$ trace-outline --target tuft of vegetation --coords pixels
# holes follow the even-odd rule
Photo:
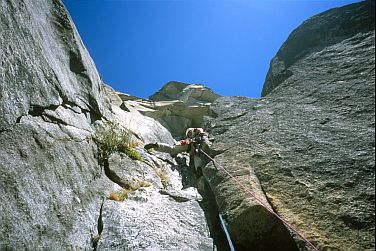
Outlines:
[[[130,146],[122,146],[122,149],[121,147],[120,152],[124,153],[132,159],[135,160],[141,160],[142,158],[140,154],[133,148]]]
[[[147,181],[143,180],[142,180],[138,182],[138,186],[141,187],[150,187],[151,185],[152,184]]]
[[[118,191],[114,191],[109,194],[108,199],[116,201],[121,202],[128,198],[128,197],[130,193],[135,191],[141,187],[148,187],[152,184],[144,180],[142,180],[140,181],[135,182],[135,184],[131,184],[130,183],[129,188],[123,188],[123,189]]]
[[[98,129],[94,137],[95,142],[98,144],[100,157],[101,160],[108,159],[111,154],[115,152],[120,152],[125,154],[131,158],[135,160],[141,160],[142,158],[140,154],[135,151],[134,147],[137,147],[139,143],[131,138],[133,137],[132,133],[128,130],[121,127],[115,122],[110,121],[105,124],[104,128]]]
[[[154,170],[156,174],[160,179],[161,182],[164,189],[167,189],[171,184],[167,173],[166,170],[162,169],[163,168],[158,168],[154,165],[150,163],[147,161],[143,161],[143,163],[147,164],[149,166]]]
[[[156,171],[157,177],[158,175],[160,179],[164,189],[166,189],[170,186],[170,182],[167,175],[166,171],[165,171],[161,169],[157,169]]]
[[[136,190],[130,189],[123,189],[119,191],[115,191],[111,192],[108,198],[108,199],[116,201],[121,202],[128,198],[129,194],[130,193]]]
[[[97,246],[100,239],[100,235],[94,235],[96,236],[92,237],[92,244],[94,248],[95,250]]]

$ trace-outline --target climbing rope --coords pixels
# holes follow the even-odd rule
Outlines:
[[[230,251],[235,251],[235,249],[231,240],[230,236],[226,227],[225,223],[221,214],[219,214],[219,218],[222,229],[225,235],[228,242],[229,248],[230,246]]]
[[[207,158],[211,160],[216,167],[218,167],[224,171],[228,176],[234,180],[236,184],[240,187],[247,193],[253,197],[258,203],[275,216],[281,221],[292,231],[304,241],[311,249],[315,251],[320,251],[306,238],[296,229],[283,218],[269,207],[252,191],[246,186],[238,179],[235,177],[228,171],[215,160],[204,151],[201,149],[199,149],[200,152],[204,154]]]

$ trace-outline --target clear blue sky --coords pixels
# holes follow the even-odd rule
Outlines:
[[[291,32],[305,20],[311,16],[332,8],[360,1],[352,0],[329,0],[325,1],[295,0],[286,1],[268,0],[172,0],[168,1],[152,0],[63,0],[85,44],[91,55],[104,82],[119,91],[141,97],[146,98],[157,91],[166,83],[173,80],[188,83],[202,83],[224,96],[237,96],[260,97],[262,88],[270,61]]]

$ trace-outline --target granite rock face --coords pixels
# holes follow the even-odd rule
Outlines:
[[[149,99],[153,101],[168,101],[181,100],[190,103],[202,102],[211,103],[220,97],[220,96],[201,84],[187,84],[175,81],[171,81],[165,85],[158,91],[155,94],[151,95]]]
[[[101,83],[94,65],[82,43],[73,24],[60,1],[10,1],[0,2],[0,171],[1,224],[0,250],[86,250],[91,248],[91,237],[97,233],[97,221],[99,217],[102,198],[111,187],[111,183],[101,170],[96,157],[97,147],[91,139],[92,129],[90,124],[105,114],[105,104],[101,95]]]
[[[128,95],[115,93],[123,100],[123,103],[119,105],[123,110],[132,112],[133,113],[140,113],[156,120],[169,130],[174,138],[178,138],[183,137],[187,128],[192,127],[198,127],[202,126],[202,120],[204,116],[209,115],[210,109],[210,104],[216,100],[220,96],[208,88],[200,84],[188,84],[172,81],[165,85],[157,92],[150,97],[150,100],[138,99]]]
[[[311,17],[291,33],[286,41],[282,46],[270,63],[270,67],[266,77],[261,96],[265,96],[295,73],[291,66],[299,64],[299,60],[303,59],[313,53],[321,51],[327,47],[337,44],[360,33],[365,33],[374,30],[375,20],[374,1],[365,1],[361,3],[356,3],[339,8],[332,9]]]
[[[320,48],[310,44],[300,45],[302,54],[286,53],[285,58],[300,56],[299,60],[291,61],[288,69],[293,73],[286,79],[282,79],[274,87],[269,74],[265,84],[266,96],[261,99],[253,99],[238,97],[220,97],[212,106],[213,117],[206,120],[208,129],[216,138],[212,148],[217,154],[216,159],[244,183],[253,188],[261,197],[264,193],[272,208],[298,229],[321,250],[373,250],[375,246],[374,232],[375,218],[375,181],[374,177],[375,155],[375,32],[367,25],[374,22],[374,2],[362,2],[326,12],[307,21],[290,36],[291,41],[287,40],[274,60],[280,60],[281,51],[291,47],[296,49],[294,37],[298,31],[301,36],[310,36],[317,23],[327,23],[329,30],[334,29],[334,22],[328,22],[335,18],[339,24],[346,23],[350,26],[340,39],[326,43],[324,37],[320,41]],[[268,242],[268,235],[256,236],[256,246],[250,246],[250,239],[243,238],[238,231],[240,218],[243,225],[247,225],[241,215],[252,210],[252,199],[230,180],[223,177],[223,173],[208,165],[204,172],[216,196],[220,210],[224,215],[232,235],[240,250],[266,250],[262,243]],[[248,222],[251,227],[257,214],[250,213]],[[304,243],[294,236],[298,248],[304,250]],[[271,229],[258,229],[265,232],[276,233]],[[352,26],[352,21],[361,20],[361,26],[357,22]],[[244,229],[251,234],[254,229]],[[272,62],[270,73],[274,71]]]
[[[186,182],[187,174],[193,172],[188,165],[189,161],[177,161],[167,154],[163,153],[145,151],[142,147],[145,143],[160,142],[173,145],[175,141],[168,130],[162,126],[159,122],[136,111],[126,111],[117,102],[126,96],[105,85],[106,100],[110,103],[110,112],[108,119],[128,129],[134,134],[141,144],[135,150],[142,156],[142,160],[133,160],[124,154],[112,154],[108,160],[107,176],[115,183],[111,192],[104,202],[101,210],[99,240],[96,245],[96,250],[209,250],[217,250],[217,241],[213,239],[204,211],[200,204],[205,200],[193,186],[193,182]],[[129,193],[124,200],[118,201],[111,198],[111,194],[124,192]],[[127,191],[129,184],[149,184],[145,187],[141,186],[134,191]],[[187,158],[186,153],[178,158],[183,160]],[[222,248],[218,250],[226,250]]]
[[[143,157],[143,161],[134,161],[123,155],[113,155],[109,162],[111,170],[124,180],[137,180],[149,182],[150,186],[140,188],[130,193],[126,200],[120,201],[106,200],[102,209],[102,218],[103,228],[96,250],[203,250],[211,251],[215,249],[214,243],[209,231],[204,212],[199,203],[203,199],[194,187],[183,188],[181,177],[179,171],[182,167],[177,164],[174,159],[164,154],[155,153],[151,155],[138,148]],[[122,190],[119,186],[116,190]]]
[[[1,96],[0,111],[0,130],[6,130],[16,123],[23,115],[36,114],[47,108],[55,108],[60,105],[65,104],[78,107],[86,112],[90,113],[93,118],[98,117],[102,114],[104,109],[101,94],[100,96],[101,82],[94,64],[87,52],[74,26],[60,1],[2,1],[0,5],[0,22],[1,26],[0,37],[1,72],[0,79],[1,87],[0,92]]]
[[[119,95],[102,83],[91,59],[86,51],[70,18],[59,0],[13,1],[0,2],[0,178],[0,232],[0,250],[95,250],[146,250],[185,250],[214,250],[214,244],[209,232],[204,213],[199,204],[201,199],[194,188],[183,187],[178,166],[171,157],[147,153],[142,148],[144,143],[155,142],[174,143],[171,133],[158,122],[141,114],[125,111],[119,107],[126,95]],[[135,161],[123,154],[114,154],[110,156],[108,169],[104,167],[94,139],[96,130],[108,121],[112,121],[129,130],[137,141],[136,151],[143,155],[143,161]],[[108,199],[112,193],[122,189],[129,182],[143,182],[144,186],[131,193],[128,200],[119,202]]]
[[[100,81],[97,71],[60,0],[10,1],[0,2],[0,200],[0,250],[227,250],[226,242],[214,228],[218,208],[210,208],[209,196],[213,196],[224,218],[237,250],[305,250],[304,244],[287,230],[285,226],[247,195],[213,164],[208,164],[203,170],[204,178],[197,179],[185,153],[174,158],[165,154],[145,151],[142,144],[158,142],[174,144],[174,137],[181,137],[188,126],[203,126],[203,117],[209,115],[204,124],[215,139],[211,155],[252,190],[270,208],[278,212],[322,250],[374,250],[374,235],[374,167],[375,61],[374,2],[368,1],[332,10],[311,18],[293,33],[272,62],[264,88],[264,98],[258,100],[240,97],[220,97],[204,86],[170,82],[148,100],[117,92]],[[97,129],[110,120],[127,129],[135,140],[135,151],[142,156],[142,160],[134,160],[122,153],[113,153],[105,163],[101,158],[94,138]],[[124,200],[117,200],[115,194],[127,192]],[[129,191],[129,184],[139,184]]]
[[[11,130],[1,133],[0,141],[1,193],[1,229],[0,248],[6,250],[34,250],[47,249],[52,250],[79,249],[87,249],[91,247],[91,237],[96,234],[99,215],[102,198],[111,187],[109,180],[103,174],[96,158],[96,145],[87,137],[90,135],[89,128],[83,130],[73,126],[47,122],[42,117],[24,117]]]

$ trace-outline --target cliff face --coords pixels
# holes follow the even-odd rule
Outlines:
[[[59,0],[16,1],[10,0],[0,2],[0,200],[0,250],[228,250],[226,242],[218,224],[218,208],[224,219],[237,250],[305,250],[304,244],[287,230],[285,226],[247,195],[229,178],[209,163],[203,170],[204,178],[197,178],[186,153],[173,157],[162,153],[144,151],[142,147],[145,143],[161,142],[171,144],[190,126],[204,126],[215,137],[211,154],[273,209],[279,213],[322,250],[374,250],[374,123],[375,63],[374,2],[363,2],[328,11],[310,19],[294,31],[273,60],[264,87],[264,98],[256,100],[243,97],[220,97],[205,86],[171,82],[147,100],[120,93],[102,83],[91,59],[83,45],[71,20]],[[143,158],[137,161],[122,152],[114,152],[104,161],[96,136],[109,122],[129,132],[135,152]]]
[[[135,113],[139,113],[152,118],[161,123],[164,127],[168,129],[175,138],[179,138],[184,137],[186,129],[190,127],[201,127],[204,116],[209,115],[210,109],[210,105],[220,96],[208,88],[201,84],[186,84],[181,82],[171,81],[163,86],[158,92],[151,96],[149,100],[141,99],[118,93],[118,94],[121,99],[116,103],[124,110]]]
[[[174,143],[172,136],[160,123],[139,113],[125,111],[115,104],[121,98],[101,82],[94,64],[83,45],[70,18],[60,0],[48,1],[43,0],[17,1],[8,0],[0,2],[0,198],[0,250],[154,250],[213,250],[213,240],[209,235],[205,214],[199,204],[202,198],[195,189],[183,184],[182,178],[176,169],[187,169],[185,157],[181,156],[180,164],[170,157],[162,154],[150,154],[141,149],[144,143],[157,142]],[[95,139],[99,130],[105,126],[107,121],[111,121],[120,128],[126,128],[133,137],[135,151],[142,156],[142,160],[134,160],[123,153],[112,153],[106,166]],[[128,198],[124,201],[118,201],[119,194]]]
[[[101,81],[95,67],[82,42],[73,24],[66,13],[63,5],[58,1],[45,2],[41,1],[3,1],[0,6],[1,10],[0,20],[1,24],[0,46],[1,50],[1,94],[0,115],[2,119],[0,123],[0,130],[5,130],[11,127],[25,115],[41,113],[44,109],[55,108],[62,105],[78,107],[88,113],[93,117],[99,117],[103,111],[103,100],[99,94]]]
[[[264,87],[264,98],[258,100],[239,97],[220,97],[212,106],[213,118],[207,120],[209,130],[215,137],[214,150],[224,153],[216,155],[216,159],[247,184],[254,188],[259,182],[259,194],[265,194],[271,206],[322,250],[374,250],[374,212],[375,192],[374,188],[375,86],[375,61],[374,2],[362,2],[325,12],[308,20],[294,31],[273,60]],[[273,241],[269,233],[275,233],[265,226],[256,230],[264,233],[256,241],[245,237],[238,231],[240,215],[246,215],[241,221],[261,225],[254,218],[258,215],[252,212],[252,200],[234,188],[234,184],[209,165],[204,172],[216,196],[220,209],[225,215],[235,241],[241,249],[248,250],[251,245],[255,245],[261,250],[267,250],[264,246]],[[252,234],[256,231],[245,227],[243,231]],[[286,71],[290,71],[289,76],[283,77]],[[302,243],[297,240],[298,246],[302,247]],[[241,207],[234,206],[239,204],[247,206]],[[280,69],[275,65],[284,65]]]
[[[262,96],[265,96],[291,76],[297,73],[292,66],[299,65],[299,61],[316,52],[320,52],[326,48],[339,43],[360,33],[366,33],[373,30],[375,25],[374,12],[374,1],[366,1],[361,4],[353,4],[339,8],[332,9],[312,17],[307,20],[301,25],[293,31],[272,60],[265,81],[262,92]]]
[[[93,130],[90,125],[104,114],[105,106],[101,94],[101,83],[93,62],[84,48],[75,28],[60,1],[9,1],[0,2],[0,171],[1,227],[0,250],[36,250],[73,249],[91,246],[90,237],[97,232],[97,222],[102,201],[101,197],[110,189],[111,183],[102,173],[96,157],[96,146],[90,138]]]
[[[142,159],[135,161],[124,154],[116,153],[112,154],[109,159],[109,167],[104,169],[111,180],[116,183],[109,197],[105,198],[101,210],[99,240],[96,246],[96,250],[177,250],[205,250],[210,251],[216,248],[222,237],[220,234],[213,237],[213,224],[208,221],[201,204],[209,202],[207,196],[199,194],[193,183],[194,177],[187,153],[180,154],[174,158],[165,153],[147,152],[141,147],[146,143],[152,143],[159,142],[173,145],[175,141],[168,130],[155,120],[142,114],[138,111],[148,101],[117,92],[106,85],[104,94],[110,101],[110,112],[109,119],[116,122],[131,131],[137,139],[136,151],[141,155]],[[111,194],[119,194],[128,193],[126,200],[122,201],[111,199]],[[145,184],[133,191],[126,186],[131,183]],[[124,101],[126,95],[134,101],[130,103]]]

